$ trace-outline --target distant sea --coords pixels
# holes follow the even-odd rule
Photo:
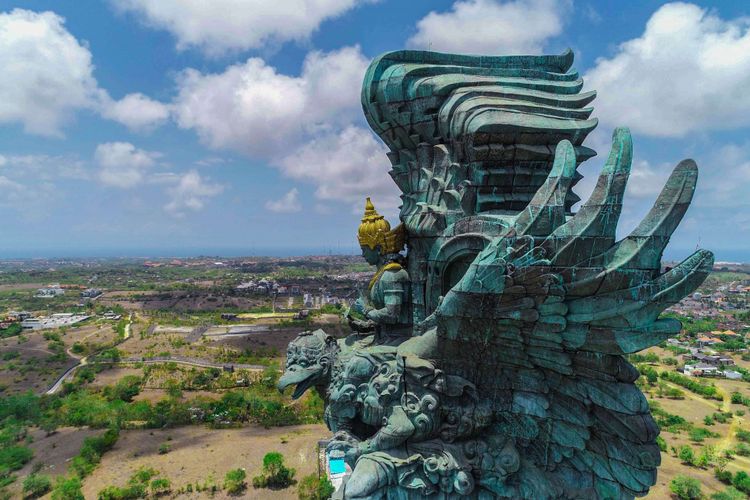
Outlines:
[[[88,248],[66,249],[0,249],[0,259],[69,258],[180,258],[206,256],[229,258],[234,257],[285,257],[323,255],[343,255],[358,254],[361,250],[356,246],[318,247],[254,247],[250,246],[241,248],[189,248],[185,247],[169,248]]]
[[[318,247],[220,247],[210,248],[200,247],[190,248],[186,247],[164,248],[113,248],[37,249],[20,250],[16,249],[0,249],[0,259],[68,258],[180,258],[206,256],[227,258],[236,257],[287,257],[321,255],[351,255],[360,253],[359,246]],[[716,261],[750,263],[750,248],[746,249],[715,249]],[[667,248],[663,261],[680,261],[692,254],[695,249],[675,249]],[[711,245],[705,245],[709,250]]]

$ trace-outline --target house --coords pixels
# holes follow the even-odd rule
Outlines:
[[[708,345],[712,345],[721,342],[721,340],[712,338],[709,337],[704,335],[705,336],[702,336],[697,339],[697,343],[699,347],[704,347]]]
[[[730,370],[725,370],[723,373],[726,378],[732,380],[741,380],[742,378],[742,374],[736,371]]]
[[[43,288],[38,289],[35,298],[52,298],[66,294],[65,291],[58,285],[50,285],[49,287]]]
[[[719,376],[721,373],[718,368],[718,367],[701,363],[694,365],[685,365],[683,372],[687,376],[693,376],[697,377],[704,376]]]

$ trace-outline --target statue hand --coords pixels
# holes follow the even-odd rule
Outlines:
[[[348,320],[350,328],[355,331],[363,333],[370,332],[375,328],[375,322],[368,320],[359,320],[349,317]]]
[[[364,315],[367,309],[367,307],[363,299],[360,297],[355,301],[351,307],[351,309],[360,314]]]

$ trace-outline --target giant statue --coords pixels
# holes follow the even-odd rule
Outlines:
[[[377,269],[366,293],[350,309],[351,336],[336,340],[322,331],[305,332],[290,344],[280,390],[294,385],[294,398],[315,386],[326,398],[325,422],[334,434],[327,448],[342,451],[353,472],[338,494],[347,499],[401,499],[422,498],[625,499],[645,495],[655,482],[661,454],[655,440],[659,432],[645,398],[634,383],[639,374],[625,356],[660,343],[681,330],[678,320],[659,318],[662,311],[699,287],[713,265],[713,254],[701,249],[673,268],[662,270],[662,252],[691,202],[697,179],[697,165],[690,159],[678,163],[648,215],[631,233],[618,241],[615,233],[632,159],[631,135],[625,127],[614,130],[611,150],[590,197],[574,213],[578,165],[596,153],[582,144],[598,122],[590,117],[595,92],[582,92],[582,80],[572,66],[573,55],[482,57],[399,50],[380,56],[370,64],[362,89],[362,103],[368,123],[389,148],[390,174],[401,192],[400,223],[393,230],[368,199],[358,235],[364,258]]]

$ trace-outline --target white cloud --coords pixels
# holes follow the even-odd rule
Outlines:
[[[636,198],[645,198],[652,199],[656,197],[661,191],[673,169],[675,165],[663,164],[657,167],[652,166],[647,160],[640,160],[633,162],[626,190],[627,195]]]
[[[101,94],[96,81],[92,75],[93,67],[89,50],[77,41],[63,26],[64,19],[51,12],[37,13],[20,9],[15,9],[8,13],[0,13],[0,59],[3,63],[3,76],[0,80],[0,123],[21,123],[27,132],[47,136],[61,136],[63,126],[69,121],[76,110],[96,107]]]
[[[195,129],[203,141],[213,148],[227,148],[251,155],[273,155],[280,151],[287,151],[291,142],[298,142],[307,135],[340,123],[346,123],[362,113],[359,107],[359,90],[368,62],[357,47],[348,47],[329,53],[312,52],[306,57],[301,75],[296,77],[281,74],[259,58],[250,58],[244,63],[231,66],[220,74],[204,74],[192,69],[185,71],[178,80],[179,92],[174,105],[174,112],[178,125],[183,128]]]
[[[176,185],[167,189],[167,193],[170,200],[164,207],[167,212],[178,217],[184,216],[186,210],[198,211],[202,209],[209,198],[216,196],[223,191],[223,186],[210,182],[204,178],[195,170],[191,170],[180,177]]]
[[[265,203],[265,208],[270,211],[278,213],[293,213],[301,211],[302,208],[299,199],[299,193],[297,188],[293,188],[277,200],[270,200]]]
[[[154,100],[140,93],[133,93],[127,95],[118,101],[107,100],[102,109],[102,116],[118,122],[135,131],[149,131],[164,123],[169,117],[169,107],[162,103]]]
[[[385,160],[387,149],[370,131],[351,125],[341,131],[316,138],[302,145],[293,152],[281,158],[279,165],[284,173],[291,178],[316,183],[316,197],[322,200],[331,201],[338,200],[353,203],[358,207],[366,196],[372,196],[384,211],[387,207],[394,208],[399,204],[394,184],[388,174],[390,164]]]
[[[750,47],[750,20],[743,18],[723,20],[712,12],[689,3],[672,3],[663,6],[654,13],[647,23],[644,33],[638,38],[622,43],[612,58],[599,58],[594,67],[584,77],[588,87],[598,91],[598,98],[595,104],[598,116],[604,123],[631,127],[634,131],[655,136],[683,136],[688,133],[712,129],[724,129],[750,125]]]
[[[515,0],[511,1],[485,0],[464,0],[455,2],[449,12],[440,13],[433,11],[417,22],[417,33],[408,40],[408,45],[417,48],[448,52],[492,54],[525,54],[540,53],[547,40],[562,33],[566,12],[571,8],[569,0]]]
[[[63,137],[65,125],[70,122],[78,111],[89,110],[135,129],[146,129],[164,122],[168,115],[167,107],[140,94],[130,94],[119,101],[113,101],[106,91],[100,88],[93,74],[92,54],[86,44],[78,41],[64,26],[65,19],[52,12],[37,12],[21,9],[15,9],[9,12],[0,13],[0,60],[3,64],[3,76],[0,80],[0,124],[21,124],[27,133],[46,136]]]
[[[16,192],[22,190],[23,186],[20,184],[4,176],[0,176],[0,193],[3,193],[3,196],[7,196],[8,192]]]
[[[95,161],[102,168],[99,172],[99,179],[103,184],[121,188],[131,188],[144,181],[145,171],[154,166],[161,155],[155,152],[150,152],[137,148],[133,144],[125,142],[112,142],[98,145],[94,154]]]
[[[290,40],[304,40],[314,32],[324,20],[335,17],[365,2],[361,0],[214,0],[209,2],[204,0],[122,0],[113,4],[120,10],[133,12],[142,17],[146,24],[169,31],[176,37],[178,49],[196,47],[207,53],[215,55],[231,50],[253,49]]]
[[[386,200],[395,207],[398,203],[395,186],[387,173],[390,165],[385,154],[387,150],[371,132],[357,125],[363,119],[359,96],[362,81],[368,62],[357,47],[347,47],[330,53],[312,52],[306,57],[300,76],[283,75],[259,58],[250,58],[245,63],[231,66],[220,74],[203,74],[193,70],[186,71],[178,81],[179,93],[174,105],[174,114],[180,127],[194,129],[204,143],[215,149],[230,149],[252,157],[264,159],[289,177],[315,184],[318,199],[353,201],[369,195]]]

